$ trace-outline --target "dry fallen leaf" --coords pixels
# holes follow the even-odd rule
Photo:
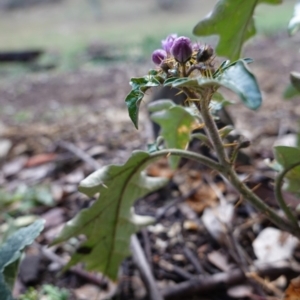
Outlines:
[[[174,174],[174,170],[171,170],[168,163],[167,159],[163,159],[151,164],[147,169],[147,175],[155,177],[163,177],[171,179],[172,178]]]
[[[44,153],[42,154],[38,154],[31,157],[27,160],[25,167],[33,167],[44,164],[50,162],[54,161],[57,157],[57,154],[55,153]]]
[[[230,227],[230,224],[232,224],[232,220],[234,213],[234,208],[233,204],[229,203],[223,203],[213,208],[209,207],[205,209],[203,214],[202,216],[202,220],[205,227],[211,235],[215,240],[220,241],[224,237],[224,233],[227,231],[227,227]]]
[[[300,275],[299,277],[292,279],[288,287],[285,292],[285,295],[284,300],[300,300]]]
[[[272,227],[269,227],[262,230],[253,242],[252,244],[254,252],[258,260],[265,263],[269,263],[283,260],[288,259],[291,257],[298,243],[298,239],[289,234]]]
[[[174,176],[174,182],[178,185],[180,192],[184,195],[188,194],[191,190],[196,189],[194,194],[187,199],[187,203],[194,211],[198,213],[202,213],[205,208],[210,207],[215,207],[218,203],[218,196],[215,190],[208,184],[203,180],[200,170],[189,170],[183,168],[177,172]],[[223,192],[225,188],[224,184],[220,182],[216,184],[217,189]]]

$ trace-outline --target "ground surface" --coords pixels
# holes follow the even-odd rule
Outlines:
[[[15,290],[17,295],[31,285],[38,287],[47,282],[70,289],[72,299],[104,299],[104,294],[113,290],[103,288],[103,280],[94,274],[71,272],[57,279],[55,275],[61,267],[60,257],[65,263],[75,246],[71,243],[51,250],[50,254],[41,251],[40,246],[47,244],[56,236],[62,225],[91,202],[76,191],[80,180],[93,171],[93,166],[70,148],[70,144],[85,152],[102,166],[113,163],[124,163],[133,149],[146,149],[146,143],[152,139],[151,127],[144,106],[141,113],[139,132],[135,129],[129,120],[123,100],[130,89],[128,83],[131,76],[143,76],[153,66],[147,60],[137,63],[128,59],[107,64],[87,64],[75,71],[61,72],[54,71],[30,73],[23,76],[7,77],[3,75],[0,87],[0,151],[10,142],[11,146],[0,172],[0,184],[10,195],[23,185],[44,188],[43,197],[35,190],[23,197],[21,201],[1,205],[3,211],[13,210],[16,218],[25,214],[43,216],[47,221],[46,230],[34,246],[29,249],[25,261],[22,266]],[[180,205],[173,205],[156,225],[138,235],[159,285],[167,299],[173,299],[175,293],[172,289],[176,283],[186,282],[198,273],[208,276],[227,272],[233,266],[251,267],[255,258],[252,247],[252,242],[259,232],[270,224],[258,215],[246,203],[237,208],[232,228],[238,228],[239,236],[227,236],[243,247],[243,254],[236,254],[231,242],[214,240],[199,218],[206,207],[217,206],[222,200],[222,191],[229,203],[236,203],[238,195],[208,171],[190,170],[186,164],[175,175],[161,163],[148,171],[153,175],[166,175],[173,178],[168,188],[139,201],[136,207],[138,213],[156,215],[158,207],[163,207],[169,201],[177,201]],[[290,144],[292,140],[287,140],[288,133],[297,133],[300,114],[299,98],[284,102],[282,94],[288,82],[289,72],[300,68],[299,57],[299,37],[289,38],[286,33],[277,33],[267,37],[258,37],[248,44],[245,50],[245,56],[254,58],[254,62],[250,67],[258,78],[264,97],[263,105],[258,112],[249,111],[232,96],[238,104],[230,107],[229,111],[240,133],[247,137],[254,146],[247,152],[258,167],[258,177],[251,184],[256,185],[264,177],[262,188],[257,192],[276,207],[270,187],[272,183],[266,175],[262,160],[273,157],[271,146],[280,138],[285,138],[285,143]],[[282,285],[275,283],[270,287],[258,285],[256,279],[243,286],[241,295],[234,289],[229,292],[223,286],[213,285],[205,296],[194,294],[186,299],[248,299],[267,299],[260,296],[266,291],[279,297]],[[130,258],[123,264],[119,299],[145,299],[145,289]],[[200,262],[200,266],[193,262],[188,247]],[[299,250],[295,252],[294,266],[298,266]],[[288,269],[286,279],[295,271]],[[50,195],[52,206],[45,200]],[[247,262],[242,262],[246,256]]]

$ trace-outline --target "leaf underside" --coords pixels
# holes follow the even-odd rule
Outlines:
[[[138,198],[142,197],[150,192],[158,189],[165,185],[168,179],[163,178],[155,178],[147,176],[142,170],[145,166],[153,160],[148,153],[141,151],[135,151],[129,159],[124,165],[112,165],[101,169],[95,172],[81,182],[79,190],[89,196],[93,196],[96,193],[100,193],[98,200],[89,208],[81,211],[75,218],[68,222],[60,235],[53,243],[58,243],[64,241],[82,234],[86,236],[86,240],[72,257],[68,266],[74,265],[78,262],[85,262],[87,270],[92,270],[99,271],[116,281],[119,266],[123,260],[129,255],[129,248],[130,236],[138,230],[138,224],[149,222],[149,217],[135,216],[132,212],[132,205]]]

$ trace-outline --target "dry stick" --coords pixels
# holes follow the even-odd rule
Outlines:
[[[163,269],[169,272],[173,272],[175,273],[184,279],[188,280],[193,278],[195,276],[186,271],[182,268],[178,266],[174,265],[170,263],[165,260],[161,259],[159,262],[159,266]]]
[[[105,289],[107,286],[108,282],[102,278],[99,278],[99,276],[94,275],[91,273],[87,272],[76,266],[70,268],[69,271],[90,282],[100,287]],[[39,243],[34,243],[34,247],[35,246],[40,249],[44,257],[45,257],[51,261],[56,263],[63,267],[67,264],[66,263],[61,257],[57,255],[49,249],[38,244]]]
[[[171,300],[186,298],[194,296],[198,294],[206,293],[230,286],[242,283],[248,279],[243,272],[239,269],[235,269],[228,272],[220,273],[209,276],[199,276],[195,277],[191,280],[183,282],[171,287],[166,289],[162,292],[165,300]],[[271,265],[262,267],[257,270],[258,276],[263,277],[268,277],[270,281],[275,279],[282,275],[291,276],[295,277],[295,276],[299,275],[299,270],[294,269],[290,266],[285,263],[281,266],[275,266]]]
[[[148,234],[147,228],[142,228],[141,233],[143,238],[144,244],[144,250],[149,266],[150,270],[153,272],[152,254],[150,241],[149,236],[149,232]]]
[[[59,141],[58,144],[61,147],[69,151],[74,154],[79,158],[85,162],[92,168],[95,170],[97,170],[101,168],[101,166],[98,162],[98,161],[93,158],[84,151],[73,144],[69,142],[63,141]]]
[[[191,249],[184,245],[183,252],[187,259],[191,262],[198,274],[204,274],[206,273],[200,263],[197,257],[192,251]]]
[[[163,300],[163,298],[158,290],[156,283],[150,269],[143,251],[139,242],[136,236],[137,235],[132,235],[131,238],[131,243],[130,245],[133,256],[133,259],[140,272],[144,282],[150,298],[150,300]]]
[[[166,213],[170,208],[182,202],[183,202],[194,195],[197,191],[203,184],[202,183],[197,186],[189,191],[187,194],[179,196],[179,197],[175,199],[171,202],[167,204],[163,207],[158,209],[155,217],[157,223]]]

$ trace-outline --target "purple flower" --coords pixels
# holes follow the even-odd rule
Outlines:
[[[177,37],[177,34],[171,34],[169,35],[168,35],[166,39],[161,42],[162,44],[162,48],[167,52],[165,53],[170,54],[171,48],[174,42]]]
[[[171,49],[171,53],[174,57],[179,63],[184,63],[188,61],[191,57],[193,52],[191,40],[189,38],[182,36],[180,37],[178,37],[174,42]]]
[[[160,65],[165,58],[166,60],[167,55],[166,51],[162,49],[159,49],[155,50],[152,54],[152,60],[156,65]]]

